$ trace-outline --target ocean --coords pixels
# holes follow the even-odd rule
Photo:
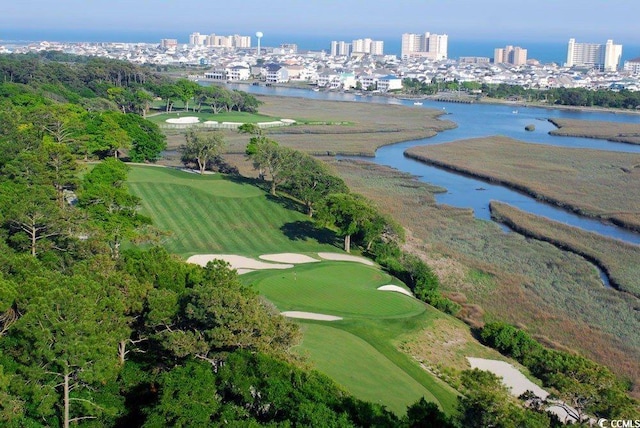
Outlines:
[[[134,42],[157,43],[164,38],[175,38],[181,43],[188,43],[189,33],[166,30],[132,31],[124,32],[120,31],[54,30],[10,30],[4,29],[0,34],[0,45],[22,44],[31,41],[86,42]],[[568,40],[549,41],[495,40],[461,40],[449,35],[448,46],[448,58],[457,59],[462,56],[477,56],[493,58],[494,48],[502,48],[508,45],[519,46],[528,50],[528,59],[538,59],[541,63],[564,63],[566,59]],[[272,34],[266,33],[262,39],[261,46],[266,47],[276,47],[283,43],[296,43],[300,50],[321,50],[330,51],[331,40],[343,40],[347,42],[364,36],[320,36],[316,35]],[[396,37],[380,37],[370,36],[375,40],[384,40],[384,54],[391,54],[400,55],[401,45],[401,34]],[[640,57],[640,44],[627,44],[623,41],[614,40],[615,43],[623,45],[623,52],[622,61]],[[252,45],[256,45],[256,39],[252,36]],[[591,40],[586,40],[583,42],[598,42]],[[600,42],[605,43],[606,39]]]

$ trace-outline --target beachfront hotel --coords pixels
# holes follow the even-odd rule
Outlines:
[[[607,40],[606,44],[582,43],[576,43],[575,39],[571,38],[568,44],[566,67],[581,66],[594,67],[600,70],[607,71],[617,71],[622,57],[622,45],[617,45],[613,44],[613,40]]]
[[[205,35],[194,31],[189,37],[189,45],[194,46],[222,47],[231,48],[251,48],[251,37],[238,35],[222,36],[214,34]]]
[[[401,59],[417,58],[420,57],[435,60],[443,60],[447,59],[448,35],[444,35],[432,34],[428,32],[422,34],[406,33],[402,35]]]

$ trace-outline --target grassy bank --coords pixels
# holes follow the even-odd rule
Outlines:
[[[612,368],[616,372],[640,383],[640,323],[634,303],[619,293],[604,288],[592,264],[577,255],[563,251],[548,243],[527,239],[516,233],[507,234],[495,224],[474,219],[471,211],[435,204],[432,192],[441,190],[420,182],[395,170],[368,163],[345,160],[330,162],[351,188],[373,200],[382,211],[392,216],[409,231],[405,249],[420,256],[433,267],[448,295],[464,305],[461,315],[468,323],[478,325],[487,320],[501,319],[524,328],[546,344],[561,349],[574,349]],[[463,363],[460,357],[465,351],[465,335],[458,329],[444,335],[429,329],[420,340],[407,340],[406,346],[414,357],[437,367]],[[438,327],[439,331],[449,331],[448,327]],[[636,395],[640,395],[640,389],[635,389]]]
[[[490,205],[492,217],[522,234],[551,243],[558,247],[578,254],[593,262],[608,275],[612,286],[640,298],[640,284],[638,280],[640,276],[640,246],[632,245],[573,227],[538,216],[527,213],[503,203],[492,201]]]
[[[640,144],[640,124],[625,123],[601,121],[590,121],[571,119],[549,119],[558,129],[550,132],[552,135],[578,137],[604,139],[615,142],[619,142],[633,144]]]
[[[637,184],[640,179],[640,155],[596,150],[574,149],[526,143],[504,137],[487,137],[431,146],[414,147],[406,152],[407,156],[432,164],[499,183],[525,192],[537,198],[571,210],[583,215],[600,218],[634,230],[640,230],[640,188]]]

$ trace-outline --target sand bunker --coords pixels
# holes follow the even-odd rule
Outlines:
[[[187,124],[198,123],[200,118],[196,117],[181,117],[179,118],[175,118],[167,119],[166,121],[167,123],[180,124]]]
[[[370,260],[363,257],[354,256],[345,254],[337,253],[327,253],[323,252],[318,254],[318,256],[326,260],[339,261],[347,261],[358,262],[367,265],[374,266],[374,263]]]
[[[259,256],[260,259],[275,262],[297,264],[309,263],[316,262],[320,262],[320,260],[315,259],[311,257],[301,254],[293,253],[281,253],[277,254],[267,254]]]
[[[284,317],[303,319],[317,320],[326,321],[335,321],[342,320],[343,318],[335,316],[328,315],[315,313],[295,311],[286,311],[281,313]]]
[[[412,293],[409,291],[399,286],[390,284],[388,285],[384,285],[377,288],[377,290],[384,291],[391,291],[401,293],[411,297],[413,297]]]
[[[202,255],[195,255],[188,258],[186,262],[197,264],[204,267],[210,261],[217,259],[223,260],[229,263],[233,269],[237,269],[239,274],[248,273],[247,269],[253,270],[262,269],[286,269],[293,268],[293,264],[284,264],[268,263],[242,256],[225,254],[206,254]]]
[[[528,390],[532,391],[535,395],[542,399],[546,399],[549,393],[528,379],[517,369],[512,365],[504,361],[467,357],[472,368],[476,368],[490,372],[501,378],[503,383],[511,390],[511,394],[517,397]],[[576,419],[568,413],[565,409],[558,405],[549,407],[546,409],[557,415],[561,421],[575,421]],[[574,413],[576,411],[570,408]]]

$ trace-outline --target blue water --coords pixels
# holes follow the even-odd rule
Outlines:
[[[96,30],[32,29],[26,30],[5,28],[0,33],[0,44],[18,41],[36,41],[83,42],[132,42],[159,43],[162,38],[175,38],[181,43],[189,43],[189,32],[166,29],[134,31]],[[493,57],[494,49],[509,45],[520,46],[528,50],[528,58],[534,58],[543,63],[554,63],[563,64],[566,60],[568,39],[548,42],[530,41],[514,39],[490,40],[470,40],[458,39],[450,35],[448,42],[448,58],[457,59],[462,56],[476,56]],[[401,34],[394,36],[384,35],[378,37],[373,29],[371,34],[351,34],[322,36],[299,34],[272,34],[266,33],[262,40],[262,47],[276,47],[283,43],[297,43],[300,50],[330,51],[331,40],[343,40],[350,43],[354,39],[367,37],[384,41],[384,54],[400,55],[401,47]],[[622,61],[640,57],[640,47],[636,41],[630,44],[622,40],[614,40],[615,43],[623,45]],[[604,43],[607,41],[586,40],[583,42]],[[254,47],[257,41],[252,37]]]
[[[258,94],[287,96],[340,101],[370,102],[407,105],[416,108],[431,108],[448,113],[441,118],[456,122],[457,128],[442,132],[432,138],[410,141],[387,146],[378,149],[375,157],[366,160],[389,166],[416,176],[422,181],[446,188],[448,192],[436,195],[437,202],[463,208],[473,208],[476,218],[490,221],[489,202],[495,200],[507,203],[520,209],[577,227],[628,242],[640,245],[640,234],[594,219],[584,217],[540,201],[520,192],[422,163],[404,156],[404,151],[410,147],[450,142],[468,138],[496,135],[503,135],[534,144],[546,144],[566,147],[640,153],[640,146],[593,139],[554,136],[547,134],[553,127],[547,118],[567,118],[585,120],[612,121],[631,123],[640,123],[640,115],[576,111],[525,107],[518,106],[516,115],[512,106],[499,105],[442,103],[425,101],[421,107],[413,106],[413,101],[384,97],[371,97],[332,92],[316,92],[300,89],[243,85],[228,85],[235,88]],[[526,132],[523,127],[530,123],[536,124],[536,132]]]

